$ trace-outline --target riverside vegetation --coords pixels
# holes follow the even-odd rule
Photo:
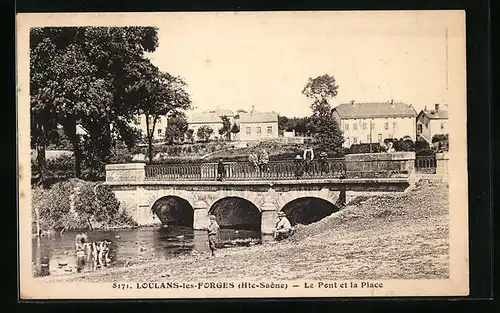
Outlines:
[[[174,259],[164,260],[160,259],[134,264],[129,267],[111,268],[94,273],[72,274],[56,277],[47,277],[41,279],[53,281],[85,281],[89,282],[128,281],[159,281],[166,279],[198,280],[202,277],[207,280],[225,280],[245,278],[246,280],[271,279],[319,279],[443,279],[449,277],[449,241],[448,182],[432,179],[418,181],[415,187],[403,194],[356,198],[342,210],[315,223],[305,226],[299,226],[297,233],[288,240],[242,248],[234,248],[221,250],[216,258],[207,259],[207,254],[184,255]]]

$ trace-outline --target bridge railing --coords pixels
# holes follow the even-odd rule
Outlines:
[[[259,180],[263,179],[274,180],[280,180],[293,179],[298,177],[306,179],[317,178],[337,178],[345,175],[345,162],[343,158],[336,158],[334,159],[327,159],[323,162],[319,160],[315,160],[308,164],[304,162],[298,164],[293,160],[272,161],[261,167],[255,167],[249,162],[228,162],[224,163],[225,175],[225,180]],[[145,166],[145,180],[216,180],[218,177],[218,167],[217,163],[203,163],[201,164],[158,164]]]

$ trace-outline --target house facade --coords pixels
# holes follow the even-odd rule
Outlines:
[[[233,126],[234,120],[234,113],[229,110],[220,110],[218,109],[214,111],[193,112],[187,116],[188,128],[189,129],[193,130],[193,137],[195,140],[199,140],[197,133],[200,128],[204,126],[212,129],[213,131],[209,138],[210,140],[217,139],[222,137],[219,133],[219,129],[223,127],[222,117],[227,116]]]
[[[332,110],[333,117],[337,120],[344,136],[344,147],[349,148],[352,144],[371,143],[379,143],[388,138],[402,138],[408,136],[415,142],[416,136],[416,126],[415,121],[417,113],[411,105],[392,100],[388,102],[380,102],[358,103],[354,101],[339,105]]]
[[[448,134],[448,111],[441,108],[439,104],[435,104],[434,110],[427,110],[426,108],[419,113],[416,120],[417,136],[420,136],[428,142],[431,143],[433,136],[437,134]]]
[[[278,124],[278,113],[274,112],[257,112],[253,106],[251,111],[247,113],[243,112],[239,113],[234,119],[234,123],[238,125],[241,131],[235,136],[235,140],[245,141],[272,139],[279,137]]]
[[[168,117],[166,116],[160,116],[157,121],[155,127],[153,138],[155,140],[163,140],[165,136],[165,132],[167,125],[167,121]],[[144,114],[142,114],[137,116],[135,121],[133,124],[134,127],[138,129],[145,135],[147,134],[147,129],[146,118]],[[150,128],[152,121],[152,117],[150,117]]]

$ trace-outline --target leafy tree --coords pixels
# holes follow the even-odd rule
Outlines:
[[[170,144],[177,140],[182,140],[187,132],[188,130],[188,123],[185,114],[178,114],[180,115],[169,117],[168,120],[167,127],[165,131],[165,135],[166,141]],[[193,133],[191,129],[191,138]]]
[[[153,142],[156,125],[161,116],[175,116],[182,110],[190,108],[191,102],[187,93],[184,89],[186,84],[182,79],[160,71],[156,66],[149,63],[141,69],[140,77],[131,88],[131,96],[129,101],[134,105],[137,114],[144,115],[146,122],[146,137],[148,145],[148,157],[150,164],[153,160]]]
[[[197,137],[202,141],[208,142],[211,135],[212,135],[213,131],[213,130],[211,127],[204,125],[197,129]]]
[[[151,27],[46,27],[30,29],[30,97],[31,107],[32,141],[37,151],[37,161],[43,181],[45,162],[45,148],[47,144],[47,135],[56,128],[58,124],[62,125],[65,133],[72,144],[75,157],[75,172],[77,177],[81,177],[81,165],[83,157],[87,155],[76,131],[76,126],[80,125],[88,131],[88,138],[92,143],[92,150],[100,149],[103,153],[98,153],[98,158],[105,158],[109,153],[110,145],[117,136],[131,146],[135,140],[134,133],[129,125],[133,117],[134,109],[128,101],[129,86],[137,80],[138,69],[148,60],[144,58],[144,51],[151,52],[156,49],[158,42],[156,29]]]
[[[313,112],[317,111],[315,108],[316,104],[322,106],[325,101],[328,103],[333,98],[338,94],[338,86],[334,77],[326,74],[314,78],[310,78],[306,84],[302,92],[308,98],[313,100],[313,103],[311,104],[311,108]]]
[[[240,126],[237,124],[233,124],[231,128],[231,133],[236,134],[240,132]]]
[[[326,74],[315,78],[310,78],[302,92],[307,97],[313,101],[311,108],[313,112],[312,116],[306,122],[305,128],[311,132],[313,136],[316,148],[329,154],[335,156],[341,156],[343,153],[342,145],[344,140],[342,133],[338,124],[331,114],[331,106],[328,101],[336,96],[338,87],[335,83],[334,77]]]
[[[227,140],[231,140],[231,122],[227,116],[221,116],[222,123],[223,125],[218,131],[221,136],[225,136]]]
[[[186,138],[188,141],[192,141],[193,140],[194,130],[192,129],[188,129],[186,132]]]

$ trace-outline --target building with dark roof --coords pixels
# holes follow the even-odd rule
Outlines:
[[[332,110],[332,114],[339,124],[344,134],[344,146],[348,148],[353,144],[368,143],[379,143],[388,138],[401,138],[408,136],[415,140],[416,136],[416,131],[415,120],[417,113],[411,105],[392,100],[387,102],[373,102],[357,103],[353,101],[339,105]]]
[[[416,120],[417,132],[417,136],[419,136],[426,140],[427,142],[431,143],[433,136],[437,134],[448,134],[448,110],[442,108],[439,104],[434,104],[434,110],[427,110],[427,107],[419,113]]]

